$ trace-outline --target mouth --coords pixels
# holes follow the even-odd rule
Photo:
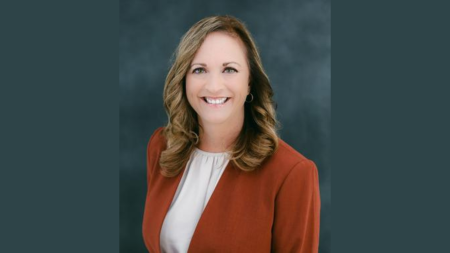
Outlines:
[[[205,102],[210,105],[222,105],[226,103],[230,100],[230,97],[219,97],[215,98],[209,97],[202,97],[201,99]]]

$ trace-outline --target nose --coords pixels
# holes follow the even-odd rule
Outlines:
[[[219,94],[221,90],[225,89],[224,88],[224,81],[220,73],[215,73],[211,72],[207,80],[206,81],[205,89],[212,95]]]

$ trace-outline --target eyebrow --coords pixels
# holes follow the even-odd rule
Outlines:
[[[239,63],[235,62],[226,62],[221,65],[226,66],[233,63],[238,65],[241,66]],[[208,65],[204,63],[194,63],[190,65],[192,66],[191,67],[195,65],[200,65],[205,67]]]

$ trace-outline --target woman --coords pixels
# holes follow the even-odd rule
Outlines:
[[[298,252],[307,253],[318,252],[319,236],[320,202],[318,175],[315,164],[296,151],[277,136],[276,129],[277,123],[272,99],[273,93],[252,37],[241,21],[229,16],[213,16],[199,21],[184,35],[177,49],[174,62],[166,79],[164,91],[164,103],[169,119],[167,126],[155,130],[148,144],[147,155],[148,190],[144,214],[143,227],[144,241],[149,252]]]

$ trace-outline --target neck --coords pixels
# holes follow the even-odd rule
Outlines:
[[[198,145],[198,148],[204,151],[209,152],[217,153],[221,152],[225,152],[231,149],[232,145],[238,136],[243,126],[243,119],[236,122],[224,124],[201,124],[200,133],[199,135],[200,141]]]

